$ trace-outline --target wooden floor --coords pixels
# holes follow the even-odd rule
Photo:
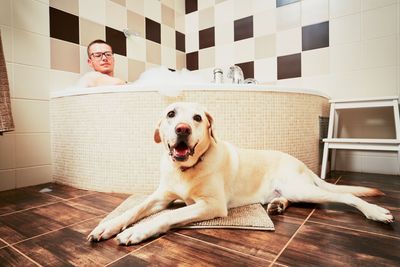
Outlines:
[[[39,186],[0,192],[0,266],[145,266],[149,265],[168,266],[307,266],[400,266],[400,226],[399,222],[388,225],[367,220],[362,214],[353,208],[336,204],[317,205],[307,204],[298,204],[290,207],[284,215],[272,217],[276,230],[272,232],[241,230],[173,230],[162,236],[134,246],[119,246],[112,240],[96,243],[86,242],[86,236],[105,214],[109,212],[124,199],[127,195],[97,193],[55,184],[47,184]],[[380,188],[387,196],[366,199],[392,211],[395,217],[400,218],[400,176],[351,173],[334,173],[329,181],[341,184],[361,185]],[[51,188],[52,192],[44,193],[38,192],[44,188]]]

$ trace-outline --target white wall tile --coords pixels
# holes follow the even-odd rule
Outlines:
[[[198,1],[198,10],[201,10],[214,6],[215,2],[214,0],[200,0],[202,1]]]
[[[144,38],[138,37],[136,38],[127,40],[127,57],[133,59],[134,59],[145,62],[146,60],[146,41]]]
[[[225,78],[229,67],[235,64],[234,58],[235,52],[233,43],[228,43],[228,44],[217,46],[215,48],[215,66],[219,68],[222,68],[224,73]]]
[[[114,76],[119,78],[123,80],[124,81],[128,81],[128,59],[127,57],[116,54],[114,54],[115,61]]]
[[[253,14],[255,14],[259,12],[262,12],[266,10],[275,10],[276,6],[276,0],[253,0]]]
[[[0,0],[0,25],[12,26],[12,1],[10,0]]]
[[[161,44],[164,46],[175,49],[175,42],[176,44],[175,35],[175,31],[174,29],[170,27],[165,25],[166,24],[161,24]]]
[[[40,165],[51,165],[51,155],[50,138],[50,134],[16,134],[16,168],[32,167]]]
[[[335,19],[330,19],[330,27],[329,38],[331,46],[339,44],[347,43],[356,42],[361,40],[361,17],[360,13],[352,15],[346,16]]]
[[[252,3],[253,5],[252,1],[233,0],[232,0],[234,3],[234,20],[235,20],[250,16],[252,15],[253,8]]]
[[[271,10],[267,10],[260,13],[256,13],[253,17],[254,22],[253,23],[254,31],[254,35],[255,37],[272,34],[276,33],[276,10],[274,9],[269,9]]]
[[[228,44],[233,44],[234,40],[234,31],[233,24],[232,22],[228,22],[228,23],[215,26],[215,44],[216,46]]]
[[[13,189],[16,187],[16,177],[15,170],[0,170],[0,191],[3,191]]]
[[[341,45],[338,45],[330,47],[330,73],[340,73],[358,70],[361,68],[362,44],[361,42],[357,42],[353,43]]]
[[[20,29],[44,35],[49,37],[49,6],[43,3],[33,0],[19,0],[17,1],[13,1],[13,26]]]
[[[234,1],[225,1],[216,5],[215,6],[215,25],[222,25],[234,21]]]
[[[197,32],[189,32],[191,33],[187,33],[185,37],[186,37],[185,43],[186,53],[189,53],[200,50],[199,49],[199,33]],[[217,33],[216,34],[217,36]]]
[[[363,0],[361,3],[363,11],[377,8],[382,7],[400,2],[397,0]]]
[[[399,14],[397,14],[396,5],[387,6],[382,8],[376,9],[369,11],[363,13],[362,22],[363,20],[362,27],[362,36],[364,40],[367,39],[381,37],[395,34],[398,30],[398,18]]]
[[[302,26],[301,25],[301,6],[299,1],[298,3],[296,3],[280,7],[277,10],[277,15],[276,20],[277,26],[277,30],[280,31],[286,30],[298,27]]]
[[[17,98],[47,100],[49,99],[49,72],[47,69],[18,64],[14,64],[14,97]]]
[[[277,44],[276,46],[277,56],[289,55],[292,54],[299,53],[302,51],[301,32],[301,28],[294,28],[289,30],[283,31],[278,31],[276,37]]]
[[[399,46],[398,41],[395,35],[381,38],[366,40],[368,41],[363,42],[361,60],[362,58],[362,68],[384,67],[387,66],[396,66]]]
[[[106,4],[106,26],[113,28],[120,31],[127,28],[127,13],[126,8],[116,3],[111,1],[107,1]]]
[[[181,32],[181,33],[185,33],[185,15],[182,15],[175,13],[175,30]]]
[[[254,71],[255,79],[260,83],[271,82],[275,82],[277,79],[277,61],[276,57],[272,57],[270,58],[266,58],[254,61]]]
[[[175,0],[175,11],[181,14],[184,14],[185,12],[185,0]]]
[[[310,25],[330,20],[329,19],[329,0],[303,0],[301,3],[301,9],[302,25]]]
[[[161,46],[161,65],[166,67],[169,68],[176,69],[176,51],[174,48],[163,46]]]
[[[199,30],[199,13],[197,12],[193,12],[188,14],[185,16],[185,31],[186,33],[193,32],[198,32]]]
[[[355,13],[359,13],[361,9],[361,0],[330,0],[329,3],[329,7],[330,17],[333,18],[337,18],[343,16],[350,15]]]
[[[154,21],[161,23],[161,3],[157,0],[147,0],[145,1],[144,2],[144,8],[145,16],[149,18]]]
[[[37,133],[50,132],[49,113],[49,101],[36,100],[16,99],[12,99],[11,102],[15,126],[15,133]]]
[[[25,64],[29,65],[42,67],[46,68],[50,68],[50,39],[42,35],[37,34],[25,31],[14,29],[13,40],[13,58],[15,63]]]
[[[140,14],[144,16],[144,1],[146,0],[126,0],[126,5],[127,9],[135,12],[136,13]]]
[[[315,49],[307,51],[303,51],[301,61],[302,66],[301,71],[302,69],[302,77],[313,76],[328,74],[330,71],[330,61],[329,63],[330,55],[329,48],[323,48],[319,49]]]
[[[234,57],[235,63],[241,63],[245,62],[252,61],[254,60],[255,52],[255,39],[253,38],[243,39],[245,40],[236,41],[234,44],[234,49],[235,53]]]
[[[15,134],[11,133],[6,133],[2,136],[0,136],[0,170],[9,169],[15,168]]]
[[[201,49],[199,52],[199,69],[203,69],[212,68],[215,66],[215,48],[213,47],[209,47],[211,48]],[[211,80],[210,77],[209,79]],[[210,73],[212,73],[211,71]]]
[[[21,168],[16,170],[16,186],[17,188],[30,186],[40,184],[48,183],[53,181],[52,174],[52,166],[50,165],[46,165],[44,166],[40,166],[25,168]]]
[[[49,86],[50,92],[55,91],[62,90],[70,87],[74,87],[78,81],[80,77],[80,74],[69,72],[57,70],[49,70]]]
[[[80,17],[96,22],[102,25],[106,25],[106,0],[79,0],[79,13]],[[96,11],[95,13],[94,11],[94,7]]]

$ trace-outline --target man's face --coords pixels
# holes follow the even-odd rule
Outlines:
[[[114,58],[113,56],[111,47],[109,45],[101,43],[95,43],[90,46],[89,51],[89,55],[88,62],[89,66],[93,68],[94,70],[102,73],[108,75],[113,76],[114,68]]]

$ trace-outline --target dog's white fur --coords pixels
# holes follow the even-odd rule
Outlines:
[[[157,143],[162,142],[166,150],[161,161],[161,177],[158,189],[139,205],[130,208],[130,199],[108,216],[89,234],[88,239],[92,241],[107,239],[117,234],[117,239],[120,244],[129,244],[138,243],[154,235],[166,232],[171,228],[187,224],[191,222],[226,216],[228,208],[254,203],[269,203],[267,209],[270,214],[283,212],[290,202],[309,202],[314,203],[335,202],[347,204],[358,209],[369,219],[388,223],[393,221],[393,217],[387,209],[369,203],[356,196],[371,196],[384,194],[378,190],[364,187],[333,185],[324,181],[307,168],[305,164],[290,155],[278,151],[241,149],[221,140],[216,139],[213,132],[213,117],[198,104],[178,102],[167,107],[155,131],[154,138]],[[128,228],[132,224],[145,217],[162,210],[175,200],[182,200],[188,205],[168,213],[162,214],[146,223]],[[179,152],[173,148],[184,139],[190,149]],[[178,128],[188,132],[180,136]],[[118,211],[125,210],[121,215]]]

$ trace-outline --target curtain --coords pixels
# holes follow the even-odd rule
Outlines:
[[[1,31],[0,33],[0,136],[4,132],[14,130],[14,124],[12,116],[11,108],[10,95],[9,84],[8,79],[5,59],[3,49],[1,37]]]

